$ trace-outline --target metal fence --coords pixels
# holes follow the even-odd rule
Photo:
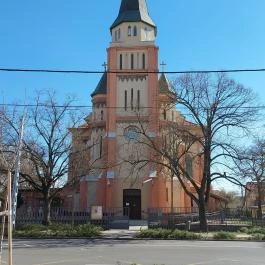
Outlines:
[[[83,224],[92,224],[99,225],[108,229],[111,228],[116,228],[120,227],[125,229],[129,228],[129,208],[113,208],[103,209],[102,213],[103,211],[102,219],[98,220],[91,220],[91,211],[82,211],[74,210],[74,211],[62,208],[55,207],[57,208],[51,208],[51,219],[50,217],[52,223],[63,224],[70,224],[74,225]],[[42,208],[38,207],[34,208],[30,207],[31,208],[21,208],[17,210],[16,219],[16,224],[19,225],[42,224],[44,217],[44,212]]]
[[[90,220],[90,212],[84,211],[72,211],[65,209],[55,207],[57,208],[51,208],[51,222],[55,223],[70,224],[85,224],[89,222]],[[43,222],[44,216],[44,212],[42,208],[38,207],[34,208],[30,207],[31,208],[21,208],[17,210],[16,219],[16,224],[21,225],[36,224],[40,224]]]
[[[51,222],[65,224],[94,224],[102,226],[107,229],[114,228],[125,229],[129,229],[130,220],[129,219],[129,208],[102,208],[102,220],[91,220],[91,211],[77,211],[79,210],[72,211],[68,209],[58,208],[51,208]],[[187,225],[194,227],[199,224],[199,215],[198,208],[193,207],[184,208],[181,207],[177,208],[150,208],[142,212],[142,220],[146,220],[149,228],[155,227],[172,228],[187,227]],[[221,209],[220,211],[212,212],[208,212],[206,215],[207,221],[209,226],[220,225],[224,227],[246,225],[250,226],[253,225],[265,225],[265,221],[253,219],[249,211],[240,209]],[[16,224],[20,225],[37,224],[41,224],[44,217],[44,213],[42,208],[21,208],[17,210]]]
[[[179,227],[184,228],[188,226],[196,226],[199,222],[199,215],[198,208],[173,208],[175,209],[167,208],[157,208],[151,209],[148,215],[148,226],[153,227],[174,228]],[[206,215],[208,226],[214,226],[219,225],[223,226],[248,225],[253,225],[253,219],[248,211],[239,209],[222,209],[215,212],[207,212]]]
[[[265,227],[265,219],[262,220],[258,219],[253,219],[252,225],[255,226],[261,226]]]

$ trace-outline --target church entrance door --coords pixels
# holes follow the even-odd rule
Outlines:
[[[125,207],[129,209],[129,218],[133,220],[140,220],[141,218],[141,190],[137,189],[126,189],[124,190],[123,191],[123,207]]]

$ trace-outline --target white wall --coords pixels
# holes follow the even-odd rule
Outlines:
[[[155,28],[148,25],[142,22],[137,22],[131,23],[125,22],[112,29],[112,46],[127,45],[125,46],[132,45],[134,46],[139,45],[145,45],[145,43],[155,42]],[[135,25],[137,28],[137,34],[135,37],[133,30]],[[131,36],[128,36],[128,27],[131,26]]]
[[[121,77],[123,78],[117,77],[117,107],[118,107],[116,111],[118,116],[131,116],[136,115],[137,112],[138,114],[138,102],[137,97],[138,89],[140,92],[140,116],[143,115],[147,115],[148,113],[148,78],[147,76],[137,80],[136,78],[128,77],[123,77],[125,76]],[[125,110],[125,91],[127,91],[127,110]],[[133,89],[133,104],[131,104],[131,89]],[[133,109],[130,107],[133,106]]]
[[[147,51],[139,50],[133,50],[129,51],[125,51],[119,52],[117,54],[117,69],[122,70],[130,69],[135,70],[139,69],[140,70],[148,69],[148,53]],[[122,57],[122,69],[121,66],[120,62],[121,60],[121,55]],[[133,69],[132,66],[132,54],[133,56]],[[144,60],[143,56],[144,53],[145,59],[145,60]],[[144,63],[143,60],[146,61]]]

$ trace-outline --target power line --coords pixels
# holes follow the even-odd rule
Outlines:
[[[107,73],[120,74],[157,74],[161,73],[170,74],[186,74],[207,73],[232,73],[251,72],[265,72],[265,68],[245,69],[235,69],[213,70],[195,70],[173,71],[141,71],[134,70],[130,71],[126,70],[102,71],[98,71],[76,70],[62,70],[40,69],[34,69],[12,68],[0,68],[0,71],[5,72],[21,72],[25,73],[29,72],[34,73],[47,73],[68,74],[101,74],[107,72]]]
[[[74,108],[78,109],[79,108],[95,108],[91,105],[66,105],[68,106],[62,105],[52,105],[43,103],[39,104],[25,104],[7,103],[2,103],[0,106],[13,107],[45,107],[49,108],[53,107],[58,108],[70,108],[68,109]],[[121,108],[124,109],[124,107],[120,107],[114,106],[112,107],[104,106],[104,108],[117,109]],[[151,109],[154,107],[139,107],[141,108],[147,109]]]
[[[0,103],[0,107],[23,107],[23,108],[27,107],[31,108],[32,107],[40,107],[53,108],[51,107],[60,108],[74,109],[87,108],[95,108],[94,106],[90,105],[54,105],[42,103],[38,104],[25,104],[7,103]],[[265,109],[265,105],[260,105],[262,106],[244,106],[238,108],[240,109]],[[119,107],[117,106],[105,106],[102,108],[109,109],[124,109],[124,106]],[[228,106],[226,107],[221,107],[218,109],[237,108],[239,107],[232,107]],[[140,107],[140,109],[152,109],[155,107]],[[180,105],[179,105],[178,108],[187,109]]]

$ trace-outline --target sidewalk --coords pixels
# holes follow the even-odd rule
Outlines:
[[[130,230],[125,230],[115,229],[107,230],[103,232],[103,239],[123,240],[131,240],[136,239],[136,235],[140,230],[140,228],[138,227],[130,227]],[[228,240],[224,239],[223,241],[247,241],[251,240],[251,236],[247,234],[245,234],[241,233],[243,234],[238,234],[234,240]],[[209,232],[202,235],[202,241],[208,240],[211,241],[216,241],[213,237],[214,233],[213,232]],[[141,229],[143,229],[142,226]]]
[[[130,226],[130,229],[128,230],[113,229],[109,230],[103,231],[103,238],[108,239],[134,239],[136,234],[142,229],[147,229],[147,226]]]
[[[103,238],[106,239],[133,239],[137,232],[137,231],[126,230],[122,230],[114,229],[116,230],[112,229],[114,230],[108,230],[103,232]]]

